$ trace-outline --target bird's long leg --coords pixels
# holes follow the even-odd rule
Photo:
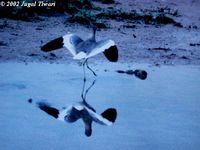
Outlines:
[[[97,76],[95,72],[89,67],[87,59],[86,60],[86,65],[88,69],[92,72],[94,76]]]
[[[84,93],[83,95],[85,87],[85,83],[84,81],[83,86],[81,94],[81,97],[83,101],[85,101],[84,97]]]

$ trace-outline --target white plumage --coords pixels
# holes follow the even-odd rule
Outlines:
[[[115,121],[117,116],[117,112],[115,108],[109,108],[104,111],[101,115],[97,114],[95,110],[90,106],[91,107],[88,107],[89,105],[83,102],[78,103],[70,106],[66,108],[60,110],[51,106],[48,104],[44,102],[38,102],[37,105],[39,108],[48,114],[61,121],[67,122],[70,123],[76,122],[77,120],[82,119],[84,123],[85,127],[85,135],[87,136],[91,136],[92,132],[92,123],[93,121],[101,125],[111,126]]]
[[[95,27],[93,33],[92,37],[86,40],[81,39],[80,37],[75,34],[71,33],[69,33],[61,37],[55,39],[49,42],[41,47],[41,50],[45,52],[49,52],[63,47],[67,48],[67,49],[71,54],[73,58],[74,59],[79,60],[84,59],[83,68],[86,63],[88,68],[89,69],[94,73],[92,74],[96,75],[93,70],[90,69],[87,63],[87,61],[88,59],[98,54],[103,52],[105,56],[109,61],[113,62],[117,62],[118,60],[118,50],[116,45],[114,41],[109,39],[108,40],[104,40],[96,41],[95,36],[96,29]]]

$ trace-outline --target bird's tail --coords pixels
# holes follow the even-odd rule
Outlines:
[[[41,50],[45,52],[49,52],[63,47],[64,44],[63,39],[64,41],[63,37],[58,37],[60,38],[57,38],[53,40],[42,46],[41,45]]]
[[[102,117],[107,119],[108,120],[114,123],[117,117],[117,110],[114,108],[109,108],[105,110],[101,115]]]
[[[51,105],[45,102],[36,102],[36,106],[48,114],[57,119],[59,114],[59,110],[55,108],[50,106]],[[28,102],[31,103],[32,103],[32,99],[29,99]]]

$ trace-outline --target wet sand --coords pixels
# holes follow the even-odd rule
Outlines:
[[[126,0],[126,2],[118,0],[115,4],[105,5],[106,4],[94,3],[98,6],[105,7],[114,7],[125,11],[138,10],[144,10],[148,9],[152,10],[160,8],[169,8],[174,11],[177,10],[180,16],[171,17],[184,26],[182,28],[171,25],[150,25],[142,23],[135,23],[126,21],[112,20],[107,20],[107,22],[110,27],[106,29],[103,29],[97,32],[97,40],[108,39],[113,39],[117,44],[119,51],[119,63],[147,63],[157,65],[161,64],[168,65],[188,64],[199,65],[200,63],[200,50],[199,52],[200,44],[200,26],[199,28],[200,20],[199,9],[200,3],[197,1],[186,2],[181,0],[177,1],[156,1],[152,0],[136,1]],[[40,16],[41,21],[26,22],[7,19],[0,19],[0,43],[0,62],[7,62],[11,61],[20,62],[56,62],[61,63],[65,62],[68,63],[72,61],[70,54],[64,48],[51,54],[44,53],[40,51],[40,46],[48,41],[64,35],[68,32],[74,32],[84,39],[88,38],[93,33],[91,29],[76,23],[72,24],[67,21],[68,15],[61,16],[47,16],[49,17]],[[92,62],[101,61],[106,61],[103,55],[100,55],[91,60]],[[126,27],[131,26],[133,27]]]

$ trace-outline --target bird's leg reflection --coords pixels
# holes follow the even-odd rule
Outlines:
[[[37,102],[36,104],[40,109],[58,120],[63,121],[70,123],[73,123],[80,119],[84,122],[85,131],[85,135],[87,136],[91,136],[92,134],[92,122],[95,122],[101,125],[105,125],[108,126],[112,125],[115,121],[117,117],[117,110],[114,108],[108,108],[103,112],[101,114],[97,114],[95,109],[90,105],[86,102],[86,97],[88,93],[96,83],[96,80],[94,80],[90,86],[85,90],[86,79],[84,77],[83,87],[81,97],[82,97],[82,101],[74,104],[67,107],[63,107],[63,109],[59,109],[55,107],[53,107],[47,103],[45,102]],[[32,103],[32,99],[29,99],[28,102],[31,103]]]
[[[84,75],[83,80],[83,85],[81,95],[82,100],[84,100],[84,93],[86,81],[85,68],[86,59],[83,63],[83,71]]]
[[[95,84],[96,83],[96,79],[94,79],[94,81],[92,83],[85,92],[84,99],[85,101],[86,99],[86,97],[88,93]]]
[[[85,66],[87,59],[83,62],[82,66],[83,64],[83,68],[84,78],[84,82],[86,82],[86,77]]]
[[[87,79],[86,78],[85,65],[86,65],[88,69],[92,71],[95,76],[96,76],[95,72],[88,66],[88,62],[86,61],[89,59],[85,59],[85,60],[82,65],[83,65],[83,71],[84,75],[83,80],[83,85],[81,95],[81,97],[84,103],[86,100],[87,93],[89,92],[89,91],[94,85],[96,81],[96,80],[95,78],[93,82],[89,87],[85,92],[85,87]]]
[[[83,104],[87,106],[89,108],[95,112],[96,112],[95,109],[86,102],[86,97],[88,93],[95,84],[96,83],[96,79],[95,78],[91,85],[86,89],[88,90],[85,90],[86,81],[87,81],[85,77],[83,80],[83,85],[81,95],[82,100]]]

